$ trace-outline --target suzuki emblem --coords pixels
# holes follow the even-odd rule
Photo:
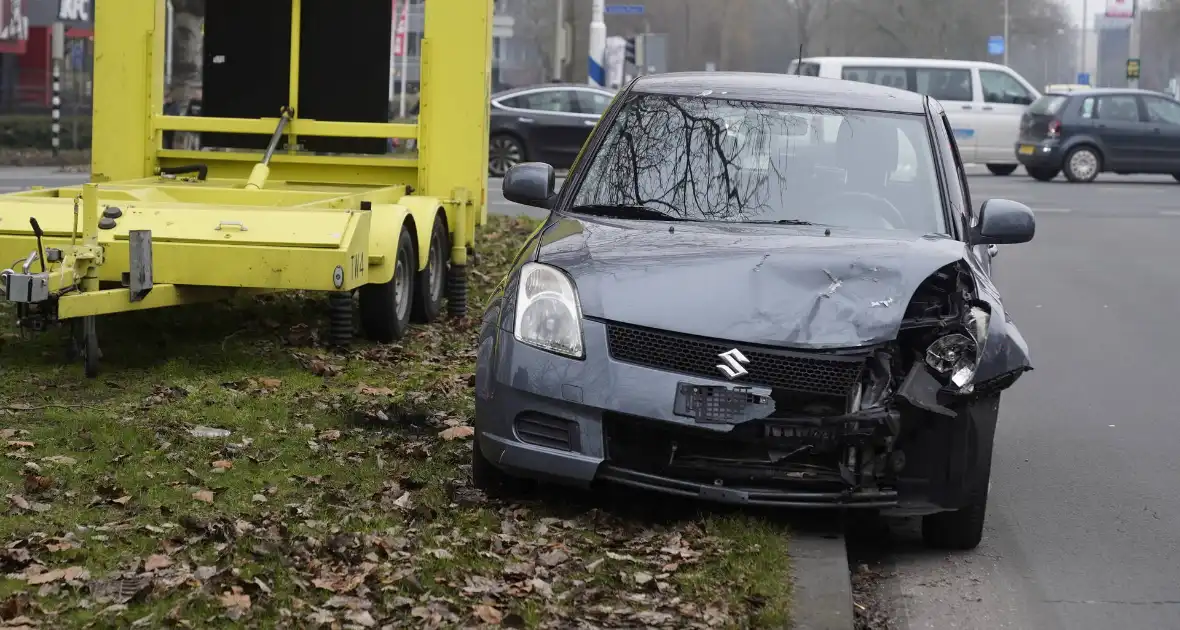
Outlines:
[[[750,362],[737,348],[718,354],[723,363],[716,366],[725,376],[732,380],[749,373],[742,365],[747,364]]]

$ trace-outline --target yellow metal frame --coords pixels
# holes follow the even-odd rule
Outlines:
[[[37,248],[28,218],[36,217],[45,233],[45,246],[63,249],[66,259],[52,267],[51,290],[68,290],[58,301],[61,319],[175,305],[223,297],[235,292],[294,289],[338,291],[391,280],[401,228],[408,223],[416,240],[419,270],[427,266],[431,229],[441,212],[451,236],[451,263],[466,265],[467,247],[473,245],[475,229],[486,221],[492,0],[430,0],[422,45],[420,109],[418,124],[336,122],[298,118],[301,0],[292,0],[291,71],[287,106],[296,112],[284,129],[290,149],[275,152],[265,167],[261,151],[188,151],[163,148],[163,131],[273,134],[280,118],[246,119],[163,116],[164,0],[106,0],[95,24],[94,121],[91,184],[0,195],[0,269]],[[298,136],[417,139],[418,156],[315,155],[295,152]],[[129,268],[129,230],[151,230],[155,288],[142,301],[132,302],[127,289],[100,289],[102,285],[119,282]],[[207,165],[208,179],[160,177],[160,169],[198,163]],[[115,229],[98,229],[99,217],[111,206],[120,210]],[[339,266],[346,271],[342,286],[332,277]],[[74,215],[81,205],[81,226]]]

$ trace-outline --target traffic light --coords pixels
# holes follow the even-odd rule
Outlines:
[[[625,64],[635,65],[637,62],[636,49],[637,51],[637,44],[636,37],[626,37],[625,56]]]

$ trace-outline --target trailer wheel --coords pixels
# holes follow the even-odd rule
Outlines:
[[[407,225],[403,225],[398,241],[393,277],[386,283],[363,285],[359,290],[361,323],[367,337],[380,343],[388,343],[402,339],[408,330],[414,293],[416,262],[413,234]]]
[[[413,305],[412,321],[420,323],[430,323],[437,319],[442,310],[442,305],[446,294],[447,276],[449,269],[450,243],[445,222],[440,212],[434,223],[430,239],[426,268],[418,273],[415,284],[416,288]]]

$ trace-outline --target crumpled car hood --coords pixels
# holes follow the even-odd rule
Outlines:
[[[823,227],[613,220],[564,216],[547,228],[539,243],[538,260],[565,270],[576,282],[584,316],[695,335],[759,344],[813,348],[844,348],[876,344],[896,338],[909,300],[922,282],[937,269],[964,258],[965,244],[951,239],[893,231],[855,232],[833,228],[829,236]]]

